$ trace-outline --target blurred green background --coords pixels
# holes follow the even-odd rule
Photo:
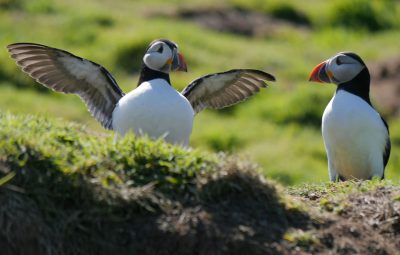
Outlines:
[[[274,74],[278,80],[255,97],[245,103],[220,111],[204,111],[197,115],[191,140],[191,146],[212,151],[229,151],[259,163],[267,176],[289,185],[305,182],[318,182],[328,180],[326,157],[320,132],[320,120],[324,109],[335,90],[335,85],[312,84],[307,81],[309,73],[315,65],[340,51],[353,51],[359,54],[368,65],[373,76],[372,99],[376,107],[389,122],[392,141],[392,153],[387,170],[387,179],[399,178],[400,120],[397,113],[400,103],[400,1],[356,1],[234,0],[216,1],[206,0],[183,1],[139,0],[53,0],[0,0],[0,110],[15,113],[33,113],[57,117],[81,123],[98,132],[111,133],[103,130],[90,115],[78,97],[57,94],[40,86],[20,71],[9,57],[5,46],[15,42],[35,42],[63,49],[103,65],[111,72],[125,92],[135,88],[144,50],[152,40],[163,37],[177,42],[188,63],[189,73],[172,73],[171,79],[175,87],[180,90],[192,80],[202,75],[237,68],[257,68]]]

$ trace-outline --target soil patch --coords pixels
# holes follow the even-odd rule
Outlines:
[[[253,37],[270,37],[272,36],[284,27],[295,27],[302,30],[308,30],[308,26],[304,24],[293,23],[282,19],[278,19],[271,16],[256,12],[240,8],[232,8],[222,7],[218,8],[212,7],[207,8],[203,7],[201,8],[185,8],[168,11],[153,13],[154,16],[165,16],[184,20],[196,23],[203,27],[220,32],[224,32]]]
[[[334,202],[333,208],[342,207],[338,212],[323,212],[326,223],[319,228],[311,231],[319,241],[316,245],[301,249],[304,254],[314,253],[323,254],[397,254],[400,249],[400,202],[398,198],[400,193],[400,187],[381,187],[376,190],[363,193],[357,193],[351,194],[348,198]],[[306,203],[310,203],[315,208],[325,194],[313,194],[300,197],[298,197]]]

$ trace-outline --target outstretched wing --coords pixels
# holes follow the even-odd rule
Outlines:
[[[11,56],[22,70],[33,78],[39,83],[57,92],[76,94],[84,101],[89,111],[102,125],[105,129],[112,129],[112,113],[120,98],[124,95],[115,80],[105,68],[98,64],[74,55],[66,51],[38,44],[30,43],[15,43],[7,46],[8,51],[10,52]]]
[[[199,78],[191,82],[181,93],[188,99],[196,113],[197,113],[206,108],[211,108],[218,109],[233,105],[248,98],[249,97],[255,94],[262,88],[267,86],[266,81],[276,81],[273,75],[258,70],[248,69],[235,69],[229,71],[207,75]]]

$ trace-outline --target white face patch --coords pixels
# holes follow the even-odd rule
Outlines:
[[[365,67],[365,66],[355,59],[351,57],[341,53],[339,53],[327,61],[326,70],[327,74],[330,72],[333,76],[328,75],[332,83],[339,84],[347,82],[351,80],[359,74]]]
[[[167,44],[161,41],[157,41],[152,45],[150,47],[147,51],[143,58],[145,65],[151,69],[168,73],[170,70],[169,68],[165,68],[165,64],[166,65],[168,60],[173,58],[173,53],[170,48]]]

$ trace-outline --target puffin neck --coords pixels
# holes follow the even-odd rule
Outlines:
[[[364,68],[356,77],[349,81],[338,85],[336,92],[343,90],[360,97],[364,100],[370,105],[372,106],[369,95],[370,85],[370,76],[369,72],[367,68]]]
[[[143,64],[139,79],[138,84],[138,86],[144,82],[149,81],[155,79],[162,79],[166,80],[170,85],[170,81],[169,74],[151,69],[149,68],[144,64]]]

